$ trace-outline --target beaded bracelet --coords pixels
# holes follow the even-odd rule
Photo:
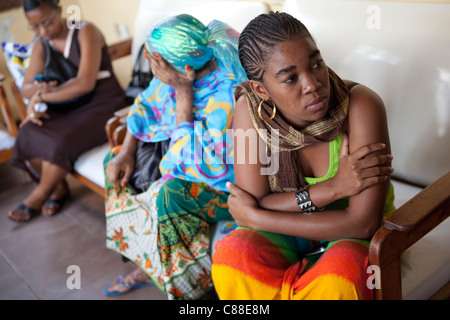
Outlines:
[[[316,211],[321,211],[325,208],[317,208],[313,203],[309,195],[309,186],[307,186],[303,188],[298,192],[295,195],[296,200],[299,207],[302,211],[302,213],[307,214],[309,214]]]

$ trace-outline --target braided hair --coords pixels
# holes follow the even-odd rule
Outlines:
[[[262,14],[253,19],[244,29],[241,34],[239,40],[239,58],[249,80],[254,80],[263,82],[264,70],[264,66],[273,49],[282,42],[289,40],[296,36],[308,36],[313,39],[311,35],[303,23],[287,13],[281,12],[271,12],[267,14]]]
[[[26,12],[42,7],[48,7],[52,9],[57,9],[59,5],[60,0],[22,0],[22,5],[25,12]]]

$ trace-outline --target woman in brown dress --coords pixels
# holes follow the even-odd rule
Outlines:
[[[24,97],[28,98],[27,116],[21,124],[11,163],[26,170],[37,173],[38,185],[20,205],[9,213],[9,218],[18,222],[28,221],[37,214],[52,215],[58,212],[70,192],[65,179],[67,173],[73,172],[73,165],[78,156],[84,152],[106,141],[104,125],[114,112],[126,105],[125,95],[114,74],[103,35],[93,24],[85,22],[69,24],[62,17],[62,9],[59,5],[59,0],[23,0],[22,3],[30,28],[38,35],[34,45],[30,64],[26,72],[21,90]],[[54,55],[62,55],[77,68],[76,76],[62,83],[44,77],[44,81],[37,81],[40,75],[48,74],[46,60],[50,53]],[[83,96],[88,96],[83,102],[78,102],[76,107],[67,107],[60,102],[66,102]],[[47,106],[47,110],[41,109],[41,106]]]

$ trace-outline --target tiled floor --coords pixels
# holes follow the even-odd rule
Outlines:
[[[129,300],[166,300],[165,295],[154,287],[145,287],[122,296],[108,297],[103,292],[103,288],[121,274],[133,270],[132,263],[123,263],[119,255],[105,248],[105,224],[103,198],[94,193],[73,178],[69,178],[71,197],[60,214],[53,217],[40,216],[24,224],[15,223],[7,218],[7,213],[21,202],[35,186],[24,173],[6,164],[0,164],[0,300],[38,299],[49,300],[67,299],[72,300],[102,300],[106,299]],[[71,289],[66,285],[74,282],[70,278],[74,274],[67,272],[68,266],[78,266],[80,271],[81,289]]]

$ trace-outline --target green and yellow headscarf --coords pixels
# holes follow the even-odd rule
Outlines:
[[[145,44],[147,49],[150,54],[158,53],[167,61],[171,64],[180,72],[185,72],[185,66],[190,66],[195,70],[199,70],[205,66],[208,62],[214,58],[221,61],[225,67],[234,73],[240,83],[241,82],[248,80],[239,60],[238,53],[238,45],[239,33],[226,24],[220,21],[214,20],[206,26],[192,15],[182,14],[164,20],[153,26],[149,31],[147,35]]]

